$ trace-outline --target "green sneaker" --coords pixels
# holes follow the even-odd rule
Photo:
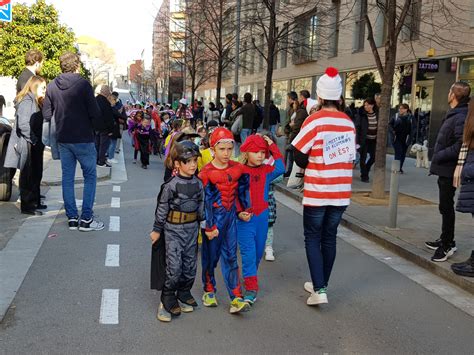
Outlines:
[[[205,292],[202,298],[203,304],[203,305],[207,307],[217,307],[218,305],[215,295],[213,292]]]
[[[244,302],[246,302],[250,305],[252,306],[254,304],[257,299],[257,292],[255,291],[246,291],[244,295]]]
[[[230,313],[233,314],[239,313],[241,312],[245,312],[249,310],[250,310],[250,305],[241,298],[237,297],[233,299],[230,306]]]
[[[160,303],[157,315],[157,319],[163,322],[171,322],[172,317],[171,316],[171,315],[164,307],[162,303]]]

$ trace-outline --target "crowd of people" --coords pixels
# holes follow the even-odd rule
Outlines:
[[[152,243],[151,287],[162,291],[157,318],[167,323],[179,314],[193,311],[197,303],[191,292],[196,275],[198,242],[201,246],[203,301],[205,307],[217,307],[215,268],[220,261],[232,313],[246,312],[256,302],[261,281],[258,272],[261,259],[275,260],[273,245],[276,204],[272,185],[298,171],[301,176],[304,208],[303,219],[306,253],[311,279],[303,285],[309,296],[306,303],[311,306],[327,303],[329,282],[336,255],[337,230],[351,197],[353,169],[359,161],[361,181],[368,182],[376,154],[380,95],[364,100],[362,108],[346,107],[342,95],[342,80],[336,68],[328,68],[316,83],[316,99],[306,90],[287,94],[288,112],[284,127],[278,109],[272,102],[269,108],[269,130],[261,130],[265,110],[248,92],[241,98],[236,94],[226,94],[225,105],[210,103],[207,111],[199,99],[190,104],[182,98],[176,111],[167,105],[149,102],[122,103],[117,94],[106,85],[100,85],[95,89],[80,74],[80,60],[77,54],[67,52],[60,57],[61,74],[48,84],[39,74],[43,60],[41,52],[33,50],[26,53],[26,68],[19,78],[14,131],[9,144],[5,166],[20,170],[21,213],[38,215],[47,207],[42,201],[40,190],[44,145],[48,144],[61,161],[63,198],[69,229],[84,231],[102,230],[105,224],[94,217],[93,207],[95,198],[97,166],[112,166],[124,131],[130,136],[134,151],[133,164],[140,157],[141,168],[148,169],[151,153],[164,157],[164,181],[158,197],[151,239]],[[443,122],[435,144],[430,172],[438,177],[442,231],[440,239],[425,243],[428,248],[435,250],[432,260],[438,263],[447,260],[457,250],[454,239],[455,211],[474,214],[474,110],[470,102],[470,86],[457,81],[451,87],[448,97],[449,110]],[[389,123],[390,137],[402,173],[407,149],[413,142],[414,120],[408,105],[402,103]],[[76,205],[74,182],[77,161],[85,177],[81,215]],[[452,265],[453,272],[465,276],[474,276],[474,252],[466,262]],[[276,143],[276,137],[285,135],[287,143],[282,155]],[[461,190],[456,206],[454,198],[458,186]],[[242,272],[239,273],[238,254],[241,258]]]

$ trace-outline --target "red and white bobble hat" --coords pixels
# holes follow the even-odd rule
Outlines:
[[[340,99],[342,92],[342,80],[339,74],[337,69],[333,67],[328,67],[324,75],[320,77],[317,83],[317,88],[316,90],[318,98],[326,100],[332,100],[336,101]]]

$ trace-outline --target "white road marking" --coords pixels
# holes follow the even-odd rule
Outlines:
[[[120,217],[118,216],[110,216],[109,229],[109,231],[114,232],[120,232]]]
[[[120,208],[120,197],[112,197],[111,202],[111,207],[114,208]]]
[[[107,267],[119,267],[120,247],[120,245],[114,244],[108,244],[107,247],[105,263],[106,268]]]
[[[121,186],[118,185],[114,185],[113,188],[113,192],[121,192]]]
[[[433,274],[428,271],[369,240],[359,235],[344,227],[340,226],[339,229],[338,237],[359,250],[389,266],[389,267],[398,272],[459,309],[474,317],[474,306],[472,295],[458,287]],[[303,215],[303,208],[302,204],[287,196],[275,190],[275,197],[277,201],[300,215]]]
[[[102,289],[102,295],[100,311],[100,318],[99,320],[100,324],[107,324],[111,325],[115,324],[119,324],[119,289]]]

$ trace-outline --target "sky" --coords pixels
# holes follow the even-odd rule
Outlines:
[[[144,49],[145,64],[147,68],[151,67],[153,22],[162,0],[136,0],[130,1],[122,0],[45,0],[49,4],[53,4],[59,12],[60,21],[73,29],[77,37],[87,35],[104,41],[110,48],[115,49],[117,64],[124,67],[132,60],[141,58],[141,54]],[[36,0],[18,0],[18,2],[24,2],[31,5]]]

